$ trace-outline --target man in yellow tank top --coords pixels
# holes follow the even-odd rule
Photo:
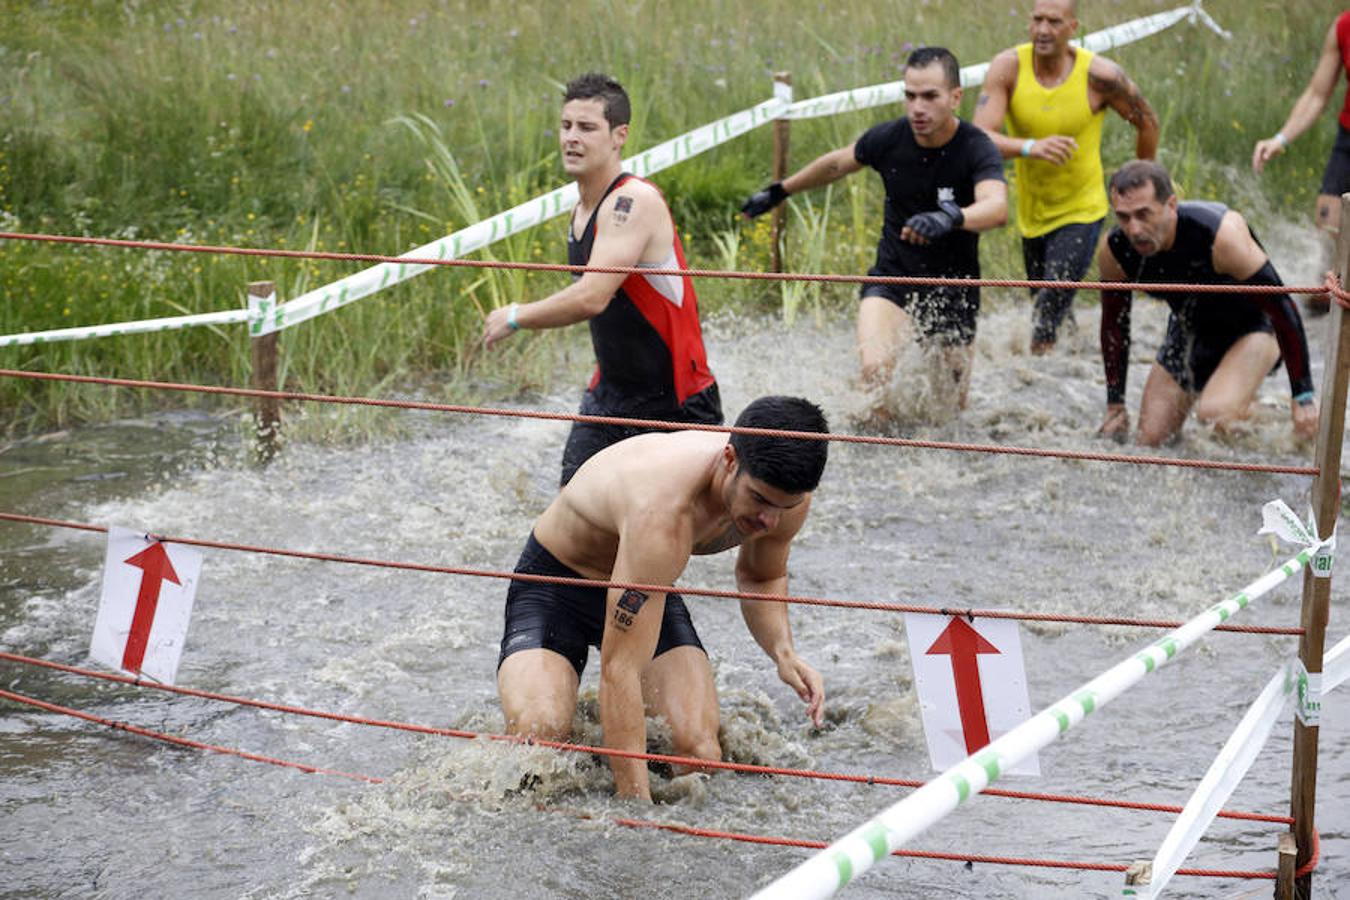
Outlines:
[[[1154,158],[1160,126],[1155,112],[1119,65],[1069,43],[1077,29],[1076,0],[1035,0],[1030,19],[1030,42],[1002,52],[991,62],[972,122],[988,132],[1005,159],[1014,159],[1018,222],[1029,280],[1080,281],[1089,268],[1108,207],[1100,151],[1101,129],[1107,106],[1136,128],[1136,158]],[[1043,354],[1053,348],[1060,325],[1070,313],[1074,290],[1034,290],[1032,353]]]

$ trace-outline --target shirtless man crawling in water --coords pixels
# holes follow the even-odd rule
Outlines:
[[[828,456],[826,440],[696,431],[640,435],[610,446],[587,461],[537,520],[515,571],[522,573],[655,585],[673,585],[693,554],[711,554],[738,547],[735,575],[740,592],[786,595],[789,546],[805,520]],[[676,754],[719,761],[719,708],[711,666],[680,595],[673,593],[513,581],[508,592],[498,671],[498,689],[509,733],[556,740],[569,738],[581,674],[591,645],[600,647],[600,715],[605,747],[641,752],[647,749],[645,713],[662,716],[671,726]],[[807,715],[818,728],[824,720],[824,690],[821,675],[795,652],[785,603],[743,599],[742,614],[750,633],[776,666],[779,677],[807,703]],[[771,396],[750,403],[735,424],[744,427],[828,433],[820,408],[803,399]],[[643,760],[610,757],[618,795],[650,800],[649,774]]]

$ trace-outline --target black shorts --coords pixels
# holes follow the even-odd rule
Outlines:
[[[1319,193],[1325,195],[1339,196],[1350,190],[1350,130],[1338,125],[1338,132],[1323,177]]]
[[[565,486],[584,462],[608,446],[635,435],[664,430],[659,428],[580,422],[572,424],[565,446],[562,459],[560,485]],[[664,414],[637,414],[618,410],[597,400],[592,391],[587,391],[580,406],[582,414],[632,418],[641,418],[714,425],[720,425],[723,420],[718,384],[714,384],[689,397],[681,407]]]
[[[500,649],[498,667],[509,655],[523,650],[541,648],[556,652],[567,659],[580,677],[586,663],[590,646],[600,647],[604,628],[607,588],[511,581],[505,605],[505,627]],[[653,658],[677,647],[692,646],[704,650],[681,595],[669,592],[666,596],[662,625]],[[518,573],[577,578],[583,577],[556,559],[531,533],[515,569]]]
[[[885,298],[908,312],[923,340],[934,340],[943,346],[963,346],[971,344],[975,337],[977,317],[980,305],[980,295],[978,287],[928,287],[917,289],[901,285],[879,284],[865,284],[861,292],[861,298],[876,296]],[[868,274],[886,274],[872,272]]]
[[[1230,348],[1240,339],[1251,333],[1275,333],[1268,319],[1251,331],[1238,333],[1197,335],[1193,330],[1182,325],[1174,313],[1169,316],[1166,335],[1155,359],[1176,381],[1181,388],[1191,393],[1201,392]]]

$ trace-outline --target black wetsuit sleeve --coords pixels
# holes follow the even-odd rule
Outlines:
[[[1100,329],[1100,339],[1106,382],[1108,404],[1124,404],[1129,357],[1132,297],[1129,291],[1117,290],[1103,290],[1101,296],[1102,311]]]
[[[1287,293],[1257,295],[1273,326],[1287,372],[1292,395],[1297,396],[1312,392],[1314,387],[1310,369],[1308,345],[1301,317],[1295,304]],[[1242,283],[1251,285],[1284,285],[1268,258],[1263,267]]]

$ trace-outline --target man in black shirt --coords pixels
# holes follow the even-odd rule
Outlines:
[[[1300,438],[1314,436],[1319,415],[1310,371],[1307,343],[1299,313],[1286,293],[1219,293],[1147,291],[1171,306],[1166,335],[1143,390],[1137,443],[1152,447],[1178,433],[1194,404],[1198,419],[1221,430],[1246,417],[1262,381],[1283,358],[1290,382],[1293,429]],[[1283,285],[1281,280],[1243,216],[1219,203],[1199,201],[1177,202],[1167,171],[1154,162],[1137,160],[1123,166],[1109,181],[1109,200],[1118,223],[1097,255],[1102,280],[1143,283]],[[1131,298],[1128,291],[1102,291],[1101,342],[1107,386],[1107,414],[1100,433],[1123,441],[1130,427],[1124,394],[1129,356]]]
[[[886,193],[884,222],[871,275],[979,278],[978,233],[1003,225],[1007,218],[1007,194],[1000,153],[985,132],[955,117],[962,96],[957,59],[945,48],[930,47],[917,50],[908,58],[905,71],[906,117],[874,126],[852,144],[824,154],[793,175],[751,196],[741,209],[748,218],[765,213],[794,193],[819,187],[870,166],[881,175]],[[959,390],[959,404],[965,407],[979,299],[979,288],[869,284],[862,289],[858,323],[858,344],[864,385],[876,389],[888,384],[902,345],[912,339],[939,344]]]

